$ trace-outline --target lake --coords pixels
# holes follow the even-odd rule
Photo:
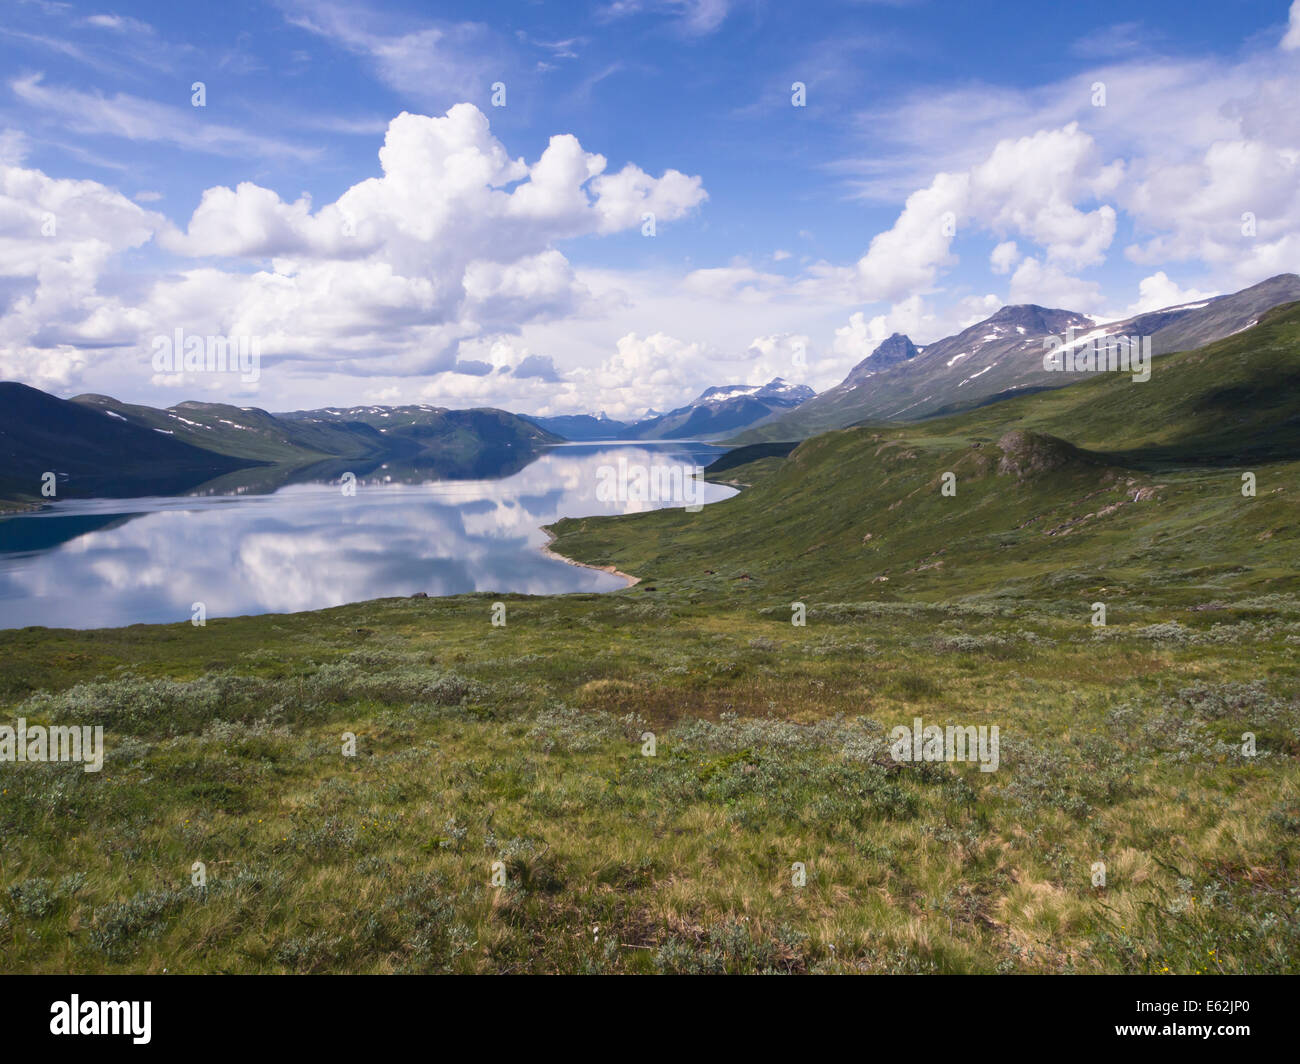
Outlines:
[[[498,478],[428,481],[387,465],[355,480],[288,484],[271,491],[221,481],[222,494],[60,501],[39,512],[0,518],[0,627],[46,626],[88,628],[190,621],[195,603],[203,603],[207,618],[311,610],[370,599],[426,593],[435,596],[481,591],[544,594],[611,591],[627,584],[614,574],[569,564],[542,552],[548,537],[539,527],[561,519],[714,502],[735,494],[732,488],[689,480],[691,470],[716,460],[726,449],[689,441],[567,444],[545,450],[523,467]]]

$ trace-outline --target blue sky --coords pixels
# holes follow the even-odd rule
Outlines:
[[[0,160],[7,176],[0,192],[0,374],[67,395],[93,390],[156,404],[203,397],[279,409],[350,402],[435,402],[555,413],[604,408],[621,416],[684,402],[706,385],[782,377],[826,388],[897,328],[926,343],[981,318],[1005,302],[1034,301],[1110,318],[1241,287],[1295,266],[1300,248],[1296,100],[1300,71],[1300,15],[1284,2],[1048,5],[1024,2],[679,2],[338,4],[313,0],[91,4],[9,0],[0,34]],[[265,368],[254,385],[216,375],[157,374],[149,361],[151,339],[179,327],[196,334],[257,335]],[[792,83],[806,84],[807,106],[792,107]],[[206,106],[192,107],[192,83],[203,82]],[[493,83],[505,83],[505,106],[493,106]]]

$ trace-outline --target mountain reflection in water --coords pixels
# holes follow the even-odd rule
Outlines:
[[[298,483],[302,470],[289,475],[258,470],[227,476],[187,496],[57,502],[41,512],[0,519],[0,627],[46,626],[83,628],[189,621],[193,604],[203,602],[208,618],[317,609],[361,600],[426,593],[432,596],[484,591],[541,594],[605,591],[625,586],[619,577],[545,556],[542,526],[565,517],[636,511],[684,503],[608,502],[598,498],[599,470],[624,460],[632,466],[706,466],[724,451],[694,442],[569,444],[549,449],[522,464],[511,460],[494,478],[429,480],[427,470],[391,465],[357,470],[356,495],[344,495],[337,480]],[[734,494],[733,489],[705,483],[696,497],[709,504]],[[347,471],[330,468],[323,474],[333,479]]]

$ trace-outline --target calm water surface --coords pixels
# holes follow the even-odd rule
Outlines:
[[[626,582],[611,574],[571,565],[541,553],[547,537],[538,527],[565,517],[632,512],[684,502],[601,501],[597,496],[602,466],[706,466],[724,450],[695,442],[665,443],[573,444],[550,449],[524,468],[501,478],[400,483],[383,469],[360,481],[353,497],[344,496],[337,482],[287,485],[267,494],[234,494],[57,502],[39,513],[0,518],[0,627],[44,626],[89,628],[190,620],[193,603],[203,602],[209,618],[318,609],[361,600],[426,592],[430,596],[482,591],[547,594],[614,590]],[[706,483],[694,498],[709,504],[734,494],[731,488]]]

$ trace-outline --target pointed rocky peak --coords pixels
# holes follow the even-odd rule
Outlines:
[[[914,358],[918,353],[918,349],[906,334],[894,333],[879,345],[870,357],[877,367],[894,364]]]
[[[875,373],[915,358],[920,351],[905,334],[894,333],[874,349],[870,355],[855,366],[845,378],[844,384],[856,383]]]

